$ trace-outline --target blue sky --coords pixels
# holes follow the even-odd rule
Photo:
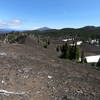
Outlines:
[[[99,24],[100,18],[100,0],[0,0],[0,28],[6,28],[23,29],[36,29],[34,28],[42,27],[46,26],[52,28],[61,28],[70,27],[74,27],[76,28],[85,26],[90,25],[100,26],[100,22]]]

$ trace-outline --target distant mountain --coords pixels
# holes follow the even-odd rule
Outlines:
[[[40,28],[36,30],[29,31],[26,33],[33,34],[37,34],[35,35],[39,34],[38,35],[46,36],[49,37],[47,36],[54,37],[65,37],[68,36],[66,37],[70,36],[68,37],[72,36],[76,36],[74,35],[78,36],[83,39],[84,38],[91,38],[89,37],[95,38],[93,37],[98,38],[100,38],[100,27],[98,26],[99,27],[93,26],[84,26],[86,27],[76,28],[70,28],[56,29],[51,29],[47,27]],[[37,31],[38,30],[40,31]],[[48,30],[50,31],[47,31]]]
[[[0,34],[8,33],[15,30],[10,29],[0,29]]]
[[[51,30],[51,28],[46,27],[42,27],[34,30],[42,31]]]
[[[79,29],[83,29],[90,30],[100,29],[100,27],[92,26],[86,26]]]

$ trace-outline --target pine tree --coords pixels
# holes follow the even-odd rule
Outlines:
[[[100,57],[96,65],[96,67],[100,68]]]
[[[75,59],[74,58],[74,46],[69,46],[69,57],[67,57],[71,60]]]
[[[62,58],[68,58],[68,44],[66,42],[61,48],[61,54],[62,52],[61,57]]]
[[[59,52],[60,50],[59,44],[56,48],[56,51]]]
[[[72,60],[79,60],[80,55],[80,51],[79,46],[78,48],[76,44],[75,46],[70,46],[69,53],[69,59]]]
[[[77,45],[75,45],[71,46],[66,43],[63,45],[62,44],[61,51],[61,58],[64,58],[72,60],[79,60],[80,52],[79,46],[78,48]]]
[[[49,46],[50,44],[50,40],[48,38],[47,43]]]
[[[78,60],[79,60],[80,54],[80,48],[78,47],[76,47],[75,59]]]
[[[84,63],[85,55],[84,56],[84,51],[82,51],[81,54],[81,63]]]

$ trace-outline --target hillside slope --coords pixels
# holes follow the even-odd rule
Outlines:
[[[100,100],[100,71],[98,71],[86,65],[78,64],[74,62],[62,60],[58,58],[55,54],[56,53],[52,46],[48,49],[44,49],[38,46],[32,46],[20,44],[9,44],[0,47],[0,100]]]

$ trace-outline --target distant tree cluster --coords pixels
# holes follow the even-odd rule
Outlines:
[[[48,39],[44,39],[43,42],[43,47],[46,48],[50,45],[50,40]]]
[[[27,35],[25,33],[21,32],[11,32],[5,36],[6,43],[24,43],[24,41]]]
[[[72,60],[79,60],[80,54],[80,48],[76,45],[70,46],[72,45],[68,45],[68,43],[66,43],[60,47],[61,52],[61,56],[59,57]]]
[[[72,36],[70,37],[78,35],[77,36],[77,37],[84,41],[87,41],[89,38],[94,39],[100,39],[100,27],[87,26],[87,27],[80,28],[78,29],[70,28],[66,28],[58,30],[54,29],[43,31],[35,31],[37,30],[32,31],[28,31],[25,33],[30,34],[39,35],[44,37],[48,37],[49,36],[53,38],[63,37],[68,36]]]

